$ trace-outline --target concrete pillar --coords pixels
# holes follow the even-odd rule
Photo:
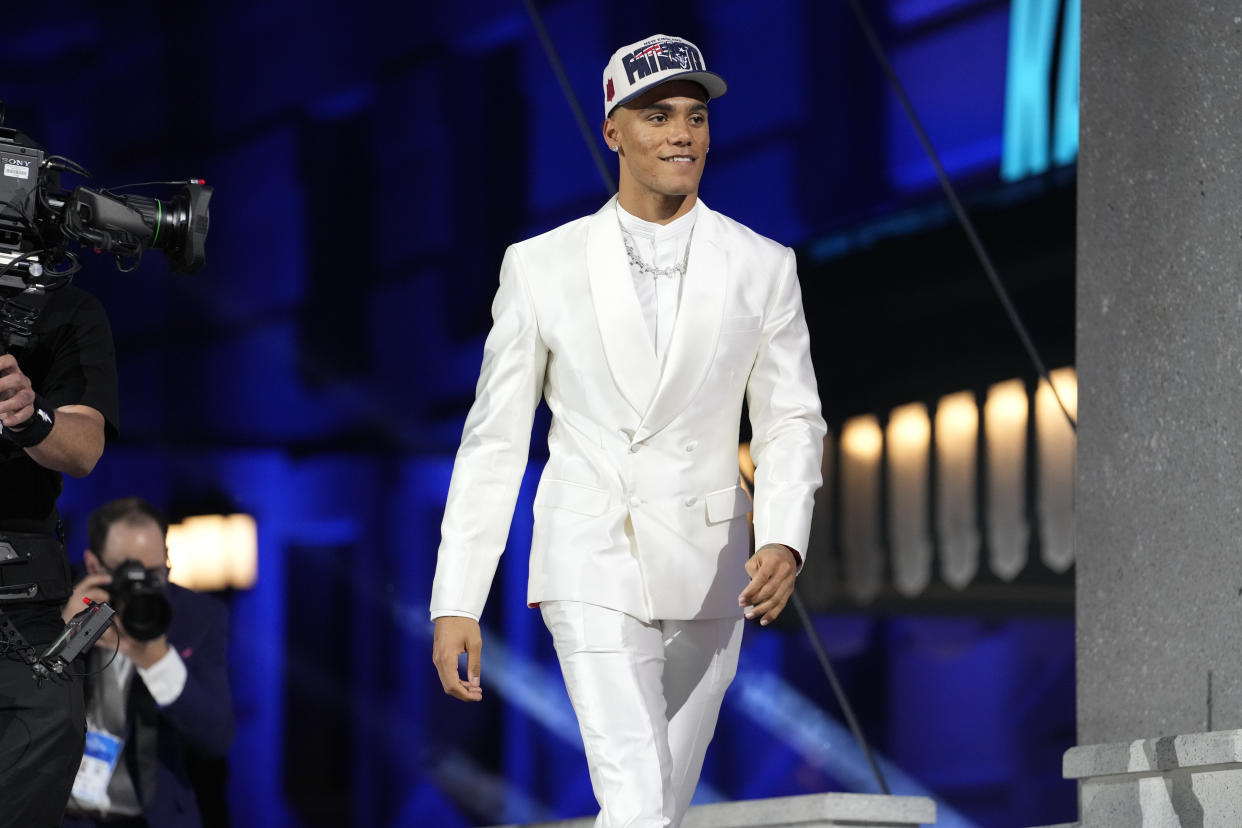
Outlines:
[[[1085,0],[1082,7],[1081,137],[1079,165],[1077,336],[1080,401],[1077,508],[1078,736],[1083,746],[1242,727],[1242,5],[1237,2],[1168,2],[1164,0]]]

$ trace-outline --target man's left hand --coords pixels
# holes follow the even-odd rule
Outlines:
[[[145,669],[150,667],[167,654],[170,648],[165,635],[160,636],[152,640],[146,641],[140,641],[122,633],[120,641],[120,651],[129,657],[137,667]]]
[[[760,548],[746,563],[746,570],[752,580],[739,596],[739,606],[746,608],[746,617],[750,619],[759,618],[760,624],[766,626],[780,615],[793,591],[797,570],[797,557],[791,548],[780,544],[769,544]]]
[[[115,621],[100,638],[96,645],[105,649],[105,661],[107,657],[106,653],[115,649],[129,658],[137,667],[145,669],[150,667],[167,654],[170,648],[165,634],[148,641],[141,641],[132,637],[125,630],[117,614]]]

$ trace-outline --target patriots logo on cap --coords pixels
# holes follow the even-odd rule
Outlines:
[[[602,74],[602,84],[605,92],[604,113],[606,119],[618,105],[632,100],[646,91],[664,82],[682,77],[687,81],[699,84],[711,99],[725,94],[727,87],[721,76],[707,71],[701,51],[692,43],[681,38],[664,35],[655,35],[624,46],[614,52]]]
[[[629,83],[633,84],[645,77],[670,70],[678,71],[697,70],[701,71],[704,67],[701,53],[693,46],[685,41],[671,40],[662,40],[648,43],[636,50],[632,55],[622,58],[621,63],[627,74]]]

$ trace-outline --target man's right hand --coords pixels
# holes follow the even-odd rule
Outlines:
[[[88,598],[98,603],[104,603],[109,599],[109,595],[105,588],[111,581],[113,576],[109,573],[104,573],[89,574],[76,584],[72,593],[62,611],[62,618],[66,624],[78,613],[86,607],[84,599]]]
[[[468,617],[442,616],[436,619],[433,646],[433,660],[446,695],[465,701],[482,701],[482,692],[480,683],[482,639],[478,622]],[[458,667],[459,655],[467,652],[467,680],[462,680]]]
[[[86,606],[84,599],[88,598],[98,603],[103,603],[109,600],[109,595],[105,588],[112,580],[112,574],[105,572],[87,575],[75,585],[73,592],[62,610],[62,618],[66,624]],[[94,645],[109,651],[118,648],[117,624],[112,622]]]

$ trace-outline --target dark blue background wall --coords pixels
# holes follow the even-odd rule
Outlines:
[[[157,253],[130,275],[91,255],[77,282],[101,297],[113,321],[120,361],[122,434],[90,478],[70,482],[62,501],[74,552],[81,553],[86,511],[107,498],[137,492],[176,512],[221,503],[256,515],[260,529],[259,584],[233,596],[232,674],[241,730],[230,761],[229,797],[236,825],[473,825],[590,813],[593,805],[579,740],[539,617],[523,607],[530,490],[525,489],[485,619],[487,703],[467,709],[443,697],[430,664],[426,609],[444,491],[479,363],[498,263],[506,244],[593,210],[608,196],[522,3],[247,2],[75,2],[7,13],[0,84],[11,125],[94,171],[101,185],[202,175],[215,188],[207,268],[195,277],[173,276]],[[905,208],[936,202],[933,173],[844,3],[797,0],[613,4],[571,0],[539,3],[574,90],[594,126],[602,64],[617,46],[660,30],[694,39],[731,89],[712,109],[713,151],[702,193],[705,202],[783,243],[801,247]],[[1073,817],[1073,787],[1059,780],[1060,753],[1073,743],[1073,620],[1061,614],[1041,618],[824,615],[818,622],[899,793],[930,792],[942,804],[942,825],[1040,824]],[[751,631],[700,791],[701,801],[833,790],[875,791],[802,634],[793,626]],[[1010,5],[1004,0],[887,0],[865,4],[953,177],[973,192],[999,184]],[[530,484],[545,450],[536,439]],[[814,337],[820,307],[807,307]]]

